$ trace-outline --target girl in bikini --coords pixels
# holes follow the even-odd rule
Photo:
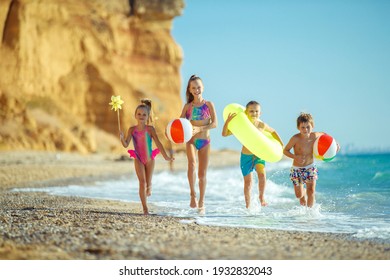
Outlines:
[[[134,166],[139,182],[139,194],[143,209],[143,214],[148,215],[149,213],[147,203],[147,197],[151,195],[152,187],[152,176],[155,163],[154,159],[160,151],[166,161],[174,160],[168,156],[156,133],[155,128],[149,124],[151,111],[151,100],[141,100],[142,104],[137,107],[135,111],[135,118],[137,121],[137,125],[129,128],[126,139],[124,136],[124,132],[120,131],[120,139],[125,149],[133,139],[134,150],[128,150],[130,157],[134,158]],[[152,140],[154,140],[158,149],[152,149]]]
[[[198,76],[192,75],[188,82],[186,93],[187,102],[184,106],[180,117],[190,120],[193,127],[193,137],[186,144],[186,150],[188,162],[188,171],[187,175],[190,188],[190,208],[198,208],[200,215],[205,213],[204,201],[207,180],[206,179],[207,168],[209,162],[210,146],[210,141],[209,130],[217,127],[217,118],[213,102],[207,101],[203,98],[203,89],[204,89],[202,81]],[[199,195],[199,200],[197,200],[197,196],[195,191],[196,175],[196,154],[198,158],[198,173]]]

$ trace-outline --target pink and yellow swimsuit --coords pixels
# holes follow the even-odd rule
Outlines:
[[[186,119],[190,120],[203,120],[211,118],[211,115],[210,110],[205,101],[201,106],[197,107],[193,105],[193,103],[189,106],[186,112]],[[196,138],[192,140],[191,140],[197,150],[199,150],[206,146],[210,143],[210,139],[206,139]]]
[[[160,151],[158,150],[160,149],[152,149],[152,138],[149,133],[147,127],[144,129],[140,131],[135,127],[132,133],[133,144],[134,146],[134,150],[128,150],[130,157],[135,158],[139,160],[145,165],[149,160],[153,160]]]

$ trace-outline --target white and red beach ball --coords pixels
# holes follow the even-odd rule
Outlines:
[[[188,120],[184,118],[178,118],[180,119],[175,119],[170,122],[169,123],[166,128],[166,134],[169,140],[174,143],[179,144],[185,143],[189,141],[192,137],[192,125],[189,120]]]
[[[330,161],[336,156],[337,152],[337,144],[334,138],[331,136],[327,134],[323,134],[315,140],[313,151],[315,158],[322,160],[326,162]]]

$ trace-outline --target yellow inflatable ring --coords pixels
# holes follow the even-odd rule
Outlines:
[[[282,158],[283,154],[283,148],[279,141],[276,140],[272,135],[272,134],[266,131],[259,131],[253,124],[245,113],[245,108],[239,104],[233,103],[228,105],[224,108],[223,117],[225,122],[231,112],[237,114],[230,122],[228,126],[229,131],[239,140],[239,142],[255,155],[260,158],[268,162],[277,162]]]

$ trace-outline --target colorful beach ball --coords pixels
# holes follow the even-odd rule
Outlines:
[[[322,160],[327,162],[332,160],[336,155],[337,151],[337,144],[334,138],[331,136],[327,134],[323,134],[315,140],[313,151],[315,158]]]
[[[178,118],[180,119],[175,119],[170,122],[167,126],[166,130],[166,134],[169,140],[174,143],[179,144],[185,143],[189,141],[192,137],[192,125],[189,120],[188,120],[184,118]]]

